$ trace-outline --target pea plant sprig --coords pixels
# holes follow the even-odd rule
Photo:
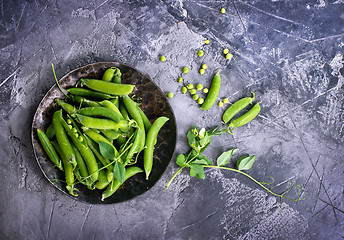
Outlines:
[[[175,173],[166,185],[165,189],[167,189],[180,172],[185,168],[189,168],[190,176],[198,178],[205,179],[204,168],[223,169],[241,174],[253,181],[266,191],[274,196],[279,197],[282,205],[283,199],[285,199],[296,202],[305,199],[306,195],[302,198],[301,185],[296,185],[298,188],[296,199],[286,196],[294,186],[292,180],[289,187],[283,192],[279,194],[271,190],[271,184],[275,181],[271,176],[272,182],[263,182],[257,180],[245,172],[243,171],[251,169],[255,161],[255,155],[245,155],[238,159],[236,163],[236,168],[226,167],[226,166],[230,161],[232,157],[238,150],[236,147],[224,152],[217,158],[216,165],[208,158],[201,153],[210,145],[213,136],[217,136],[229,131],[226,129],[215,128],[215,129],[206,131],[205,128],[199,129],[193,126],[190,129],[187,134],[188,143],[191,148],[190,152],[185,154],[179,154],[176,159],[176,164],[179,165],[179,169]]]

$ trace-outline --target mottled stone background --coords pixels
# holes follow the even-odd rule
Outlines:
[[[87,1],[55,0],[42,1],[0,0],[0,175],[0,239],[344,239],[344,163],[343,159],[344,141],[344,84],[344,0],[295,1],[291,0],[173,1],[125,1],[93,0]],[[285,201],[281,211],[279,199],[267,193],[247,178],[231,172],[207,170],[205,180],[191,178],[185,170],[175,180],[168,190],[163,191],[165,185],[177,168],[173,159],[162,178],[146,193],[130,201],[112,205],[89,205],[72,200],[49,184],[39,168],[33,154],[30,134],[33,115],[41,99],[54,82],[50,64],[54,62],[58,78],[75,68],[98,61],[115,61],[127,64],[147,74],[165,92],[173,92],[175,97],[169,100],[174,110],[178,126],[178,138],[175,155],[188,151],[186,133],[191,125],[209,128],[221,125],[221,116],[225,108],[214,107],[208,111],[201,111],[191,97],[180,93],[181,84],[176,81],[181,75],[181,68],[188,65],[191,72],[184,76],[187,83],[201,83],[208,87],[215,70],[220,69],[223,83],[218,99],[226,97],[232,102],[254,91],[262,106],[261,114],[249,125],[236,129],[233,136],[227,134],[214,139],[205,154],[213,160],[223,151],[237,146],[241,153],[255,154],[257,160],[249,174],[263,181],[269,181],[269,175],[274,177],[273,189],[278,192],[286,190],[289,179],[300,185],[309,198],[300,202]],[[231,61],[225,59],[222,52],[227,47],[234,56]],[[203,62],[209,65],[205,75],[199,75],[198,69]],[[198,48],[206,51],[203,59],[197,56]],[[163,54],[168,60],[163,63],[158,59]],[[224,14],[219,13],[222,6],[228,11]],[[210,45],[203,45],[206,39],[210,40]],[[293,189],[289,195],[296,196]]]

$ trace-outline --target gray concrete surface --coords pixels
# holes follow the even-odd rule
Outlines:
[[[344,4],[343,0],[329,1],[258,0],[254,1],[117,1],[103,0],[81,1],[30,1],[0,0],[0,166],[0,239],[344,239],[343,153],[344,117],[344,65]],[[237,146],[241,153],[256,154],[256,164],[248,173],[259,180],[269,181],[268,175],[274,177],[273,189],[280,193],[288,186],[286,180],[290,179],[301,186],[308,199],[300,202],[285,201],[281,211],[279,200],[243,176],[230,172],[207,169],[205,180],[191,178],[185,170],[178,176],[168,190],[163,191],[165,185],[177,168],[173,159],[163,176],[152,189],[130,201],[112,205],[89,205],[72,200],[51,186],[41,172],[33,155],[30,132],[33,115],[41,99],[54,82],[50,64],[54,63],[59,78],[74,68],[98,61],[116,61],[130,65],[147,74],[165,92],[172,92],[176,95],[170,102],[174,109],[178,125],[178,139],[175,155],[188,151],[186,133],[191,125],[209,128],[221,125],[221,115],[225,108],[214,107],[208,111],[202,111],[189,96],[180,94],[181,84],[176,81],[181,74],[181,67],[188,66],[191,71],[184,77],[187,82],[208,85],[217,68],[221,70],[223,84],[218,99],[227,97],[232,102],[254,91],[262,106],[261,114],[250,124],[234,130],[234,136],[226,135],[215,138],[205,154],[213,160],[223,151]],[[227,47],[234,56],[231,61],[226,60],[221,52]],[[199,76],[198,69],[203,62],[209,65],[205,75]],[[206,55],[202,58],[197,57],[197,49],[204,49]],[[167,61],[163,63],[159,61],[159,55],[166,55]],[[224,14],[219,13],[222,6],[228,11]],[[210,45],[203,45],[206,39],[210,40]],[[294,189],[290,194],[295,197]]]

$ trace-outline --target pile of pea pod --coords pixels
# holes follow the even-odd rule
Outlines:
[[[138,103],[129,97],[135,86],[131,84],[121,84],[122,75],[119,69],[115,67],[110,67],[104,73],[102,79],[80,79],[76,87],[68,88],[65,100],[55,99],[58,108],[52,116],[52,123],[45,132],[37,128],[37,135],[46,153],[55,166],[65,173],[66,188],[71,195],[77,196],[75,184],[84,184],[90,189],[96,189],[103,190],[101,198],[102,201],[115,193],[124,181],[136,174],[145,172],[147,180],[153,167],[153,155],[158,133],[168,118],[163,116],[156,119],[152,124],[140,107]],[[143,150],[143,162],[144,170],[135,165],[139,155]]]

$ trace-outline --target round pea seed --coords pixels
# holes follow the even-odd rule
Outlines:
[[[205,44],[209,44],[211,42],[209,40],[205,40]]]
[[[205,64],[203,64],[202,67],[202,69],[207,69],[207,65]]]
[[[202,98],[198,98],[197,100],[198,104],[203,104],[204,103],[204,99]]]
[[[73,127],[72,125],[68,125],[68,126],[71,130]]]
[[[204,56],[204,51],[202,50],[198,50],[198,56],[200,57]]]
[[[71,130],[75,133],[77,133],[77,129],[75,128],[74,128]]]
[[[196,89],[190,89],[190,94],[192,94],[192,95],[196,94],[197,90],[196,92]]]
[[[202,67],[199,71],[202,76],[205,72],[205,71]]]
[[[226,11],[226,9],[225,8],[221,8],[221,10],[220,10],[223,15]]]
[[[223,102],[221,101],[219,101],[218,106],[221,107],[223,106]]]
[[[209,89],[208,91],[208,88],[204,88],[203,91],[204,93],[208,93]]]
[[[189,72],[189,68],[188,67],[184,67],[183,69],[183,73],[188,73]]]
[[[198,91],[203,89],[203,85],[202,84],[198,84],[197,83],[196,88]]]
[[[183,78],[181,77],[180,78],[179,76],[178,81],[180,84],[183,80]]]
[[[228,97],[227,99],[226,97],[224,100],[223,98],[223,103],[228,103],[229,101]]]
[[[198,100],[199,98],[198,94],[194,94],[192,98],[194,99],[192,100]]]
[[[234,56],[230,53],[227,53],[226,55],[226,59],[230,59]]]
[[[83,140],[84,140],[82,136],[80,135],[78,138],[81,143]]]
[[[78,133],[74,133],[74,134],[78,139],[79,135]]]
[[[170,92],[167,94],[168,98],[173,98],[174,96],[175,95],[171,92]]]
[[[187,85],[188,90],[189,89],[193,89],[194,87],[194,85],[190,83]]]
[[[223,50],[224,55],[225,54],[228,54],[229,52],[229,50],[227,48]]]
[[[72,123],[71,119],[67,119],[67,124],[72,124]]]
[[[164,62],[165,60],[166,62],[166,57],[165,56],[161,56],[160,59],[160,61]]]
[[[187,88],[186,87],[182,87],[181,92],[182,90],[183,95],[184,94],[187,92]]]

